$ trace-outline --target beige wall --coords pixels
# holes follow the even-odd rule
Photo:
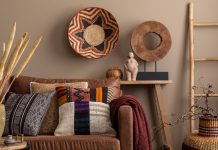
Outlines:
[[[123,68],[123,63],[126,58],[128,52],[131,51],[130,40],[132,30],[139,24],[145,21],[154,20],[161,22],[167,27],[171,33],[173,43],[171,50],[166,57],[158,62],[158,71],[168,71],[171,79],[173,80],[173,84],[165,86],[163,92],[164,102],[168,116],[171,121],[175,119],[175,115],[183,112],[187,110],[188,102],[188,69],[187,32],[187,8],[188,0],[98,0],[15,0],[0,0],[0,44],[7,38],[13,22],[17,20],[17,35],[21,36],[22,32],[29,31],[33,42],[40,34],[44,36],[43,42],[23,73],[25,75],[53,78],[104,78],[105,72],[108,68],[116,66]],[[95,6],[105,8],[113,14],[119,23],[120,29],[120,39],[117,48],[113,50],[111,54],[104,58],[97,60],[86,59],[78,56],[73,52],[69,45],[67,37],[67,30],[70,19],[76,12],[88,6]],[[195,4],[195,16],[197,20],[218,21],[218,0],[194,0]],[[198,42],[196,41],[197,47],[205,54],[210,49],[213,57],[217,53],[216,48],[218,40],[217,36],[218,32],[213,32],[212,28],[208,29],[202,29],[202,31],[197,30]],[[151,127],[154,123],[153,108],[151,94],[151,90],[140,87],[129,87],[124,90],[135,95],[142,102]],[[175,150],[180,150],[182,141],[188,130],[188,122],[172,127],[173,139],[173,146]],[[216,66],[207,64],[204,66],[206,79],[211,79],[216,78],[217,70],[212,70],[211,66]],[[153,70],[154,63],[147,64],[148,70]],[[141,69],[144,65],[140,63]],[[216,73],[208,73],[214,71]],[[155,141],[156,149],[158,149]],[[211,36],[208,35],[208,30]],[[212,80],[214,84],[217,83]],[[199,73],[203,72],[202,69]]]

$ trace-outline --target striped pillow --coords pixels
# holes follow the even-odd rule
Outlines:
[[[54,97],[51,101],[49,109],[42,123],[39,133],[40,135],[51,134],[53,135],[56,128],[58,124],[58,117],[59,119],[58,110],[58,106],[56,98],[56,96],[54,96]],[[76,88],[88,88],[88,82],[81,82],[63,83],[43,83],[31,82],[30,85],[30,91],[33,93],[41,93],[55,91],[55,88],[59,86],[70,86]]]
[[[56,90],[58,98],[59,110],[59,123],[55,131],[54,135],[74,135],[72,134],[78,135],[101,134],[115,136],[115,131],[112,127],[110,117],[110,113],[109,102],[114,98],[118,98],[113,93],[113,87],[107,87],[91,88],[93,89],[87,88],[81,88],[61,87],[57,87]]]
[[[5,103],[6,115],[6,123],[4,131],[4,135],[14,135],[22,133],[22,134],[27,135],[37,135],[39,131],[42,121],[45,115],[46,114],[50,104],[50,102],[55,93],[56,92],[52,92],[48,93],[28,94],[22,94],[8,93]]]

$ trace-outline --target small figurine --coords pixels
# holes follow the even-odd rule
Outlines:
[[[135,81],[137,76],[138,70],[138,62],[135,60],[134,55],[132,52],[129,52],[129,59],[127,59],[124,65],[124,68],[127,78],[128,81]]]

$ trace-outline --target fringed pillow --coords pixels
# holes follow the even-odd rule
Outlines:
[[[82,135],[97,134],[101,134],[115,136],[115,131],[112,127],[110,116],[109,102],[114,99],[119,97],[121,95],[118,91],[111,87],[87,88],[81,88],[61,87],[57,87],[56,90],[58,98],[59,110],[59,123],[55,131],[55,135]]]

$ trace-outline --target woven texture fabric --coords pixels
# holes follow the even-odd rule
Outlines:
[[[21,133],[25,135],[37,135],[39,131],[42,121],[49,107],[50,103],[51,100],[54,95],[54,91],[49,93],[33,94],[21,94],[9,93],[6,98],[5,106],[6,112],[6,123],[4,132],[4,136],[9,134],[14,135]]]
[[[195,133],[188,135],[184,140],[183,146],[183,150],[186,150],[185,148],[187,148],[187,150],[213,150],[217,150],[218,148],[218,138],[216,137],[210,137],[202,136],[197,133]]]
[[[112,14],[111,15],[108,11],[101,8],[94,7],[90,7],[79,11],[73,18],[71,22],[69,27],[68,32],[69,41],[71,46],[75,51],[77,53],[82,56],[89,58],[95,58],[95,59],[103,57],[110,53],[113,48],[117,45],[119,34],[119,28],[117,23],[115,19]],[[92,30],[94,29],[95,31]],[[98,38],[101,37],[100,39]]]
[[[115,136],[115,132],[112,126],[110,118],[110,109],[108,104],[112,99],[110,98],[115,97],[111,91],[111,88],[101,87],[92,89],[88,88],[84,89],[79,88],[63,87],[57,87],[56,89],[58,98],[59,110],[59,123],[57,128],[55,131],[55,135],[70,135],[74,134],[79,135],[100,134],[104,134],[108,135]]]
[[[212,137],[218,137],[218,118],[216,117],[201,116],[199,119],[199,135],[203,136]]]
[[[89,88],[74,88],[67,86],[66,87],[62,86],[63,87],[58,87],[56,88],[58,99],[59,106],[67,102],[84,102],[90,101],[104,103],[110,103],[112,100],[120,97],[120,91],[113,87],[107,87]]]
[[[76,88],[88,88],[88,82],[80,82],[64,83],[52,83],[54,84],[44,83],[30,82],[30,92],[33,93],[41,93],[55,91],[55,88],[59,86],[70,86]]]
[[[58,120],[59,116],[58,111],[58,105],[56,96],[55,96],[51,99],[51,103],[48,111],[42,123],[39,133],[41,135],[50,135],[54,134],[54,132],[58,124]],[[46,92],[55,91],[55,88],[58,86],[70,86],[76,88],[87,88],[88,86],[88,82],[82,82],[64,83],[52,83],[54,84],[44,83],[30,82],[30,91],[33,93],[42,93]]]

